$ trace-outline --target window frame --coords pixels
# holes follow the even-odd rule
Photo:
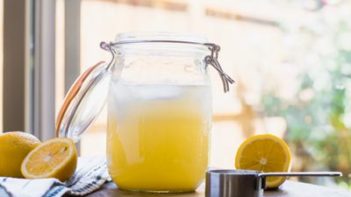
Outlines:
[[[54,137],[55,117],[55,16],[56,0],[40,0],[20,1],[4,0],[4,69],[3,88],[4,92],[3,107],[3,130],[12,131],[16,130],[23,131],[36,135],[39,139],[44,140]]]

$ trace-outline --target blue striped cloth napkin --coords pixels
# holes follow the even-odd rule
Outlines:
[[[103,157],[83,157],[78,159],[78,164],[77,169],[75,173],[71,178],[71,179],[63,183],[56,179],[51,178],[49,179],[23,179],[4,177],[0,177],[0,197],[60,197],[66,194],[77,196],[82,196],[90,193],[100,188],[102,185],[111,180],[107,170],[106,159]]]

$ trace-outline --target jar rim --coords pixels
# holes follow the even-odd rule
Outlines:
[[[206,37],[198,34],[184,33],[161,32],[126,32],[128,33],[123,33],[117,34],[115,41],[118,43],[133,42],[141,42],[146,41],[163,42],[161,41],[173,42],[177,43],[177,42],[193,44],[197,43],[201,44],[202,43],[207,43],[208,41]]]

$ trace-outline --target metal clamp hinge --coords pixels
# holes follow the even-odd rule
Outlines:
[[[209,44],[206,44],[211,52],[211,55],[206,56],[205,58],[205,62],[208,64],[212,65],[213,68],[217,70],[221,78],[223,85],[224,91],[225,93],[229,91],[229,84],[232,84],[236,82],[228,75],[224,72],[221,66],[218,61],[218,54],[220,50],[220,48],[218,45],[211,43],[207,43]]]

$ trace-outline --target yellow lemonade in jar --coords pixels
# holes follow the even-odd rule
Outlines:
[[[209,135],[211,124],[211,99],[209,87],[204,85],[145,85],[125,84],[116,82],[110,90],[108,112],[108,124],[107,147],[108,166],[110,175],[119,188],[129,190],[165,192],[171,192],[194,191],[204,178],[208,163]]]

